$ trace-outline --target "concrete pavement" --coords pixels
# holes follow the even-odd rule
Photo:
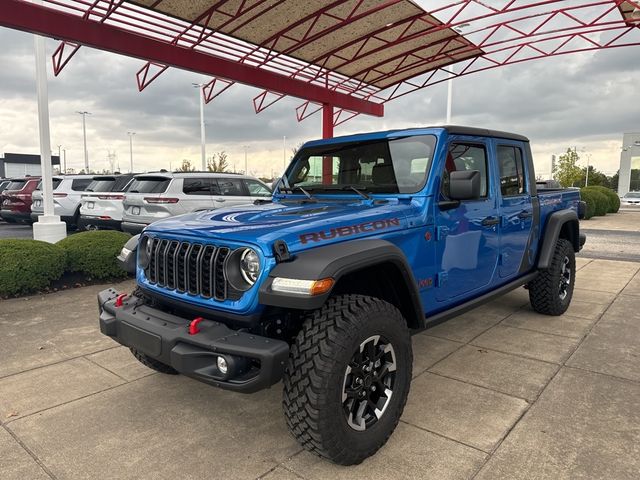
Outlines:
[[[544,317],[531,311],[524,288],[414,337],[414,379],[409,401],[399,427],[380,453],[356,467],[337,467],[302,450],[287,433],[280,407],[280,386],[249,396],[214,389],[184,377],[157,374],[138,363],[126,350],[100,334],[97,327],[95,293],[103,287],[97,286],[0,303],[0,477],[4,479],[163,478],[224,479],[407,479],[546,479],[603,478],[620,480],[640,477],[640,263],[578,259],[577,288],[570,311],[562,317]],[[119,288],[131,288],[130,281]]]

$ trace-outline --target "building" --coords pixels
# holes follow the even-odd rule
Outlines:
[[[631,175],[631,169],[640,169],[640,133],[624,133],[623,139],[620,163],[618,190],[618,194],[622,196],[630,191]],[[633,190],[637,190],[638,186],[634,185]]]
[[[3,158],[0,158],[0,178],[8,178],[25,176],[26,175],[37,176],[41,175],[41,166],[40,155],[23,154],[13,153],[5,153]],[[52,155],[52,166],[60,168],[60,157]]]

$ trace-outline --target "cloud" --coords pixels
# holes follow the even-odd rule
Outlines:
[[[592,154],[592,163],[602,170],[613,174],[617,168],[623,131],[640,131],[640,118],[637,99],[640,94],[640,69],[637,61],[637,46],[527,62],[460,78],[454,81],[453,123],[513,131],[530,136],[539,171],[548,174],[551,153],[561,153],[569,146],[583,147]],[[69,165],[79,169],[83,166],[81,118],[76,112],[82,110],[92,112],[87,118],[88,149],[92,168],[108,168],[107,154],[115,151],[122,169],[129,163],[129,131],[135,131],[133,154],[137,171],[177,166],[184,157],[200,165],[200,140],[198,91],[192,87],[192,82],[207,82],[207,77],[170,68],[141,93],[137,91],[135,73],[143,65],[142,61],[82,47],[57,78],[49,72],[49,87],[52,145],[64,145]],[[252,98],[261,91],[255,88],[235,85],[205,107],[208,154],[226,149],[231,164],[243,170],[246,145],[250,173],[268,175],[282,171],[283,157],[290,157],[290,148],[305,140],[320,137],[320,116],[316,115],[298,124],[294,110],[302,101],[286,97],[258,115],[253,112]],[[29,34],[0,28],[0,63],[5,66],[0,75],[0,151],[38,152],[38,140],[33,51],[33,37]],[[385,118],[358,117],[336,128],[336,135],[385,129],[442,124],[445,116],[446,82],[387,103]],[[47,50],[50,55],[58,44],[48,39]],[[283,153],[283,136],[286,136],[286,148]]]

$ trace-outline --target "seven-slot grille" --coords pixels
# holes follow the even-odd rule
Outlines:
[[[230,248],[149,237],[146,247],[149,257],[149,262],[144,271],[149,282],[160,287],[222,301],[229,299],[235,300],[239,299],[242,293],[235,290],[228,284],[224,270],[224,264],[225,260],[231,252]]]

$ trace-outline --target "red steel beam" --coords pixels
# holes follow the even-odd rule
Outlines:
[[[380,117],[384,115],[384,105],[357,98],[319,86],[235,61],[217,57],[124,30],[111,25],[84,20],[80,17],[19,0],[3,0],[3,6],[0,10],[0,25],[11,28],[78,43],[99,49],[163,64],[195,72],[224,78],[248,85],[357,112]]]

